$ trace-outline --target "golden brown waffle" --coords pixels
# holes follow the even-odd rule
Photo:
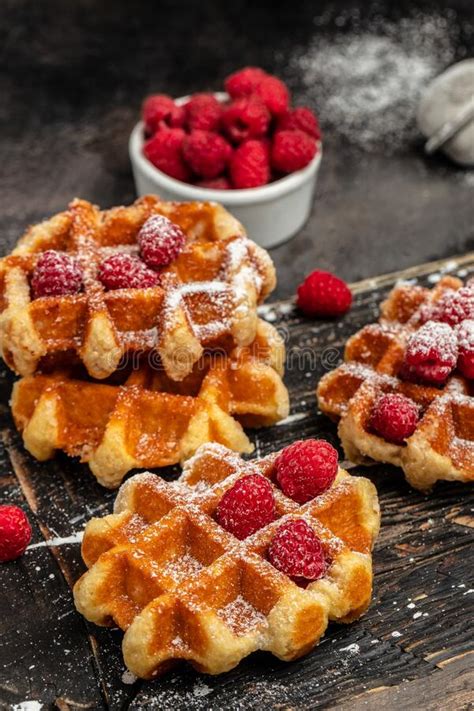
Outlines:
[[[396,286],[382,305],[380,322],[367,326],[350,338],[346,345],[343,365],[323,377],[318,386],[317,393],[320,410],[339,421],[338,432],[347,457],[357,463],[367,464],[374,460],[393,464],[402,468],[408,481],[413,487],[424,490],[432,487],[437,480],[453,480],[466,482],[474,480],[474,384],[455,371],[442,388],[403,381],[398,375],[403,362],[407,340],[420,325],[423,312],[442,297],[448,290],[458,290],[463,284],[458,278],[443,277],[435,288],[430,289],[404,284]],[[374,404],[382,393],[400,393],[412,399],[421,407],[422,415],[415,431],[403,445],[391,444],[370,430],[370,418]]]
[[[329,620],[348,623],[359,617],[370,604],[372,583],[371,550],[378,532],[380,515],[376,489],[366,478],[352,477],[340,468],[332,488],[302,507],[286,497],[273,483],[278,519],[241,542],[217,524],[213,515],[223,494],[242,475],[261,474],[272,481],[275,455],[248,463],[219,444],[203,445],[187,464],[179,481],[170,484],[149,473],[139,474],[128,480],[118,492],[113,515],[90,520],[85,531],[81,552],[89,569],[74,586],[76,608],[89,620],[100,625],[118,626],[125,631],[123,650],[125,664],[134,674],[147,679],[163,672],[178,660],[188,660],[200,671],[216,675],[235,667],[243,657],[257,650],[267,650],[284,660],[292,660],[310,651],[324,633]],[[323,577],[303,588],[272,566],[265,557],[268,544],[284,519],[302,516],[321,539],[329,565]]]
[[[195,366],[192,373],[179,383],[170,379],[163,370],[154,368],[148,360],[130,371],[115,373],[115,384],[73,378],[64,373],[38,374],[20,379],[14,386],[11,403],[14,420],[23,437],[26,448],[40,461],[53,457],[56,450],[61,450],[86,462],[101,484],[108,487],[117,487],[129,469],[160,467],[184,461],[204,442],[216,441],[244,454],[254,449],[241,426],[268,426],[288,416],[288,394],[281,378],[284,360],[284,344],[274,328],[259,320],[256,338],[250,346],[239,346],[230,354],[205,354]]]
[[[267,253],[246,237],[243,227],[220,205],[213,203],[170,203],[148,195],[131,205],[103,211],[83,200],[74,200],[66,211],[30,228],[10,255],[0,260],[0,347],[5,362],[20,375],[31,375],[47,361],[70,365],[72,361],[80,360],[93,378],[105,378],[116,370],[123,356],[131,352],[158,351],[169,378],[180,380],[188,375],[206,347],[230,349],[237,345],[248,345],[254,340],[257,326],[256,307],[276,285],[274,267]],[[97,278],[98,265],[105,258],[117,252],[138,253],[137,235],[144,222],[153,214],[164,215],[181,227],[187,237],[186,247],[177,259],[164,271],[160,286],[143,289],[121,289],[107,292]],[[65,251],[74,256],[82,269],[84,288],[82,293],[70,296],[31,298],[29,281],[39,254],[50,249]]]

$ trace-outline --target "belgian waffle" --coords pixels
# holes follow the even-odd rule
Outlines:
[[[332,488],[302,507],[284,496],[273,482],[274,455],[247,463],[224,447],[213,443],[202,446],[187,463],[179,480],[170,484],[149,473],[135,475],[120,488],[112,515],[91,520],[86,526],[81,555],[89,569],[75,585],[74,594],[77,609],[89,620],[100,625],[118,626],[124,631],[123,650],[125,664],[135,674],[146,679],[161,673],[180,660],[188,660],[200,671],[216,675],[235,667],[243,657],[257,650],[267,650],[287,662],[308,652],[324,633],[329,620],[348,623],[359,617],[370,604],[372,583],[371,550],[379,529],[380,512],[375,487],[366,478],[352,477],[340,468]],[[322,578],[302,588],[270,564],[265,555],[268,545],[280,523],[294,516],[303,517],[321,539],[329,565]],[[268,477],[273,485],[278,519],[241,542],[217,524],[213,515],[222,496],[240,477],[250,473]]]
[[[81,457],[103,486],[117,487],[131,468],[154,468],[185,461],[203,442],[216,441],[242,453],[251,452],[253,448],[242,427],[268,426],[288,416],[288,394],[281,378],[284,360],[284,345],[275,328],[259,320],[256,337],[250,346],[238,346],[229,354],[208,353],[201,357],[190,375],[180,382],[174,381],[147,359],[142,359],[135,368],[114,374],[114,384],[75,378],[66,373],[38,374],[20,379],[14,386],[11,403],[14,420],[23,437],[26,448],[39,460],[49,459],[58,450],[64,450],[68,455]]]
[[[443,277],[435,288],[431,289],[405,284],[396,286],[382,305],[380,322],[366,326],[349,339],[346,345],[343,364],[323,377],[318,386],[317,393],[320,409],[333,418],[339,420],[338,432],[347,457],[357,463],[367,464],[374,460],[391,463],[402,468],[408,481],[413,487],[423,490],[431,488],[437,480],[454,480],[467,482],[474,480],[474,385],[456,370],[442,388],[408,382],[399,377],[408,338],[419,328],[427,309],[441,299],[448,290],[458,290],[463,284],[458,278]],[[414,433],[401,445],[389,443],[370,430],[370,416],[373,406],[382,393],[400,393],[414,400],[421,408],[422,415]]]
[[[173,203],[147,195],[128,207],[119,207],[104,211],[83,200],[74,200],[66,211],[30,228],[10,255],[0,260],[0,347],[5,362],[20,375],[31,375],[47,361],[65,365],[77,360],[82,361],[91,377],[104,379],[117,369],[123,356],[133,351],[158,351],[169,378],[180,380],[187,376],[206,348],[217,347],[228,350],[237,345],[248,345],[254,340],[257,326],[256,306],[275,286],[274,267],[267,253],[248,238],[242,226],[222,207],[214,203]],[[105,258],[117,252],[138,253],[137,235],[144,222],[153,214],[162,214],[179,225],[187,237],[186,248],[164,272],[159,287],[105,291],[97,277],[98,265]],[[50,249],[68,252],[74,256],[82,270],[84,287],[82,293],[70,296],[30,298],[30,278],[39,254]]]

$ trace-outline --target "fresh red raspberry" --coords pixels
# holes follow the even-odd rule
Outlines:
[[[277,132],[274,137],[271,154],[271,160],[273,168],[277,171],[284,173],[291,173],[302,169],[308,165],[317,153],[317,146],[315,140],[301,130],[286,130]]]
[[[28,519],[26,515],[21,508],[11,505],[0,505],[0,562],[6,562],[16,559],[24,553],[31,539],[32,532]]]
[[[404,440],[411,436],[415,431],[419,418],[419,408],[417,404],[409,398],[399,394],[389,393],[380,397],[375,404],[370,421],[371,427],[376,433],[389,442],[397,444],[402,444]]]
[[[447,291],[440,300],[433,305],[432,310],[431,319],[437,321],[445,322],[452,326],[456,325],[467,319],[474,319],[474,287],[465,286],[456,291],[452,290]]]
[[[152,215],[142,226],[137,236],[137,240],[139,245],[142,258],[148,266],[154,269],[167,266],[176,259],[186,244],[186,236],[179,226],[164,216],[160,215]]]
[[[469,379],[474,379],[474,320],[466,319],[456,329],[457,338],[458,338],[459,353],[457,366],[463,376]]]
[[[456,335],[452,328],[447,324],[433,321],[429,321],[411,336],[408,342],[403,365],[401,375],[410,380],[419,381],[436,384],[444,383],[456,365],[458,354],[458,347]]]
[[[323,576],[327,568],[327,563],[322,546],[321,540],[317,537],[313,530],[304,519],[291,519],[278,528],[268,548],[268,558],[272,565],[283,573],[295,580],[298,584],[302,584],[319,579]]]
[[[311,316],[334,317],[342,315],[348,311],[352,303],[352,294],[346,283],[342,280],[329,272],[321,270],[316,270],[307,276],[303,283],[298,286],[297,293],[297,305],[306,315]]]
[[[265,141],[249,140],[239,146],[234,152],[230,161],[230,176],[233,187],[239,189],[253,188],[267,184],[270,178],[270,171],[268,149]]]
[[[159,282],[159,275],[151,269],[139,258],[125,253],[115,254],[105,259],[100,265],[98,273],[98,278],[103,285],[109,290],[133,288],[145,288],[157,286]]]
[[[338,455],[336,450],[327,442],[323,440],[308,439],[303,441],[297,441],[283,450],[278,456],[275,462],[276,479],[284,494],[298,503],[303,504],[321,494],[331,486],[337,474],[338,468]]]
[[[159,131],[150,139],[144,144],[143,151],[146,158],[157,168],[168,175],[180,181],[188,181],[191,175],[188,167],[184,161],[182,154],[182,148],[185,136],[185,132],[179,128],[173,128],[171,129],[163,129]]]
[[[254,138],[260,138],[264,136],[268,130],[270,119],[270,115],[265,106],[258,97],[253,95],[237,99],[227,107],[224,110],[222,117],[222,125],[224,131],[232,141],[239,143],[246,140]]]
[[[192,131],[195,129],[209,131],[218,131],[223,110],[221,104],[212,93],[195,93],[185,105],[186,119],[188,128]]]
[[[251,535],[274,520],[276,515],[275,504],[272,487],[269,481],[259,474],[251,474],[243,477],[236,482],[233,487],[226,492],[219,503],[216,513],[217,522],[225,529],[241,540]]]
[[[232,148],[228,142],[219,134],[201,130],[193,130],[190,135],[185,138],[183,145],[183,156],[194,173],[200,177],[207,179],[213,179],[220,175],[225,169],[230,159],[232,152]]]
[[[317,118],[313,111],[307,107],[298,107],[281,116],[278,122],[278,130],[300,130],[317,140],[321,140],[321,133],[319,123]]]
[[[231,74],[225,79],[224,84],[225,90],[233,99],[249,95],[255,92],[262,79],[268,76],[265,71],[257,67],[246,67]]]
[[[170,96],[163,94],[156,94],[146,98],[143,104],[142,111],[142,115],[145,128],[145,133],[148,137],[152,135],[163,126],[174,128],[182,127],[184,125],[185,113],[184,109],[176,105],[174,101]]]
[[[31,279],[31,285],[34,298],[49,296],[59,296],[76,294],[81,291],[82,285],[82,274],[75,260],[66,253],[53,250],[48,250],[39,256],[34,269]]]
[[[285,84],[278,78],[272,75],[268,75],[263,77],[256,87],[255,93],[260,97],[272,116],[278,117],[286,113],[289,107],[289,93]]]
[[[223,176],[208,180],[204,180],[196,182],[197,186],[204,188],[216,190],[227,190],[232,188],[231,184],[227,177]]]

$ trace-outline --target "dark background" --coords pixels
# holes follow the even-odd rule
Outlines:
[[[127,152],[127,140],[145,94],[158,91],[177,96],[199,90],[219,88],[227,73],[245,64],[258,64],[287,80],[298,103],[306,103],[319,112],[324,133],[324,155],[312,217],[295,240],[272,251],[281,278],[276,297],[290,296],[303,275],[314,266],[333,269],[346,279],[354,280],[447,256],[463,253],[473,248],[473,204],[474,173],[455,167],[442,158],[425,159],[414,121],[413,85],[408,102],[394,95],[387,109],[375,117],[378,133],[369,146],[360,136],[372,118],[354,113],[345,118],[331,110],[331,102],[339,96],[351,97],[354,79],[345,62],[335,83],[325,69],[324,49],[333,39],[344,53],[353,46],[356,35],[390,37],[384,56],[386,79],[368,72],[367,81],[390,93],[391,61],[397,62],[402,49],[415,56],[415,68],[429,66],[425,78],[456,60],[472,55],[473,17],[472,1],[372,3],[302,1],[293,3],[207,2],[141,2],[80,0],[76,2],[3,0],[0,7],[0,44],[2,55],[0,118],[2,250],[9,250],[27,225],[62,209],[73,196],[82,196],[104,207],[131,201],[135,193]],[[315,52],[320,42],[323,59],[312,85],[305,85],[300,62]],[[387,122],[387,141],[380,129]],[[403,18],[410,18],[407,33]]]
[[[457,168],[441,157],[425,159],[413,115],[423,83],[454,61],[473,55],[473,0],[450,2],[295,2],[291,3],[199,2],[141,2],[76,0],[2,0],[0,7],[0,142],[1,222],[0,251],[7,252],[28,225],[60,210],[77,194],[105,207],[132,201],[135,196],[126,143],[144,95],[157,91],[176,95],[219,87],[227,73],[245,64],[257,64],[286,78],[298,102],[318,110],[324,132],[324,156],[311,220],[293,241],[272,251],[279,274],[278,297],[291,295],[302,276],[316,265],[332,269],[351,281],[435,259],[460,255],[474,248],[474,172]],[[27,699],[40,701],[46,709],[187,710],[323,708],[352,709],[469,709],[472,704],[472,557],[472,502],[464,485],[441,483],[431,497],[409,489],[400,472],[382,465],[357,471],[375,480],[383,507],[383,524],[374,555],[374,601],[365,618],[351,626],[331,625],[318,648],[304,659],[287,665],[265,654],[254,655],[229,674],[211,680],[185,668],[151,684],[124,678],[119,632],[89,626],[73,608],[70,587],[83,570],[78,544],[47,548],[43,540],[80,531],[88,518],[110,512],[115,493],[102,490],[85,467],[61,455],[46,463],[37,463],[24,449],[7,410],[12,374],[0,371],[0,501],[23,506],[32,522],[36,547],[14,562],[0,567],[0,709],[9,709]],[[341,324],[309,323],[290,310],[280,310],[277,324],[287,329],[294,348],[314,349],[319,369],[311,373],[287,373],[293,413],[308,412],[308,418],[255,434],[259,452],[266,454],[300,437],[323,436],[337,443],[336,427],[317,412],[313,389],[323,371],[321,355],[328,346],[341,354],[347,336],[374,319],[391,281],[359,290],[352,311]],[[428,283],[425,270],[416,271],[422,283]]]

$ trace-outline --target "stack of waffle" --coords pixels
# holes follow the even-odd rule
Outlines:
[[[268,426],[288,414],[288,394],[281,380],[285,349],[276,331],[257,318],[257,307],[275,286],[275,272],[268,254],[247,237],[241,225],[219,205],[209,203],[168,203],[149,195],[129,206],[102,211],[84,200],[74,200],[66,211],[28,230],[11,254],[0,260],[0,347],[5,362],[23,378],[16,383],[12,399],[13,416],[29,451],[40,460],[50,458],[58,448],[87,462],[98,480],[105,486],[115,487],[132,467],[158,467],[186,460],[202,442],[214,440],[240,452],[250,452],[252,447],[241,426]],[[159,286],[106,291],[98,278],[100,261],[117,253],[138,254],[137,235],[143,225],[152,215],[163,215],[179,226],[187,238],[180,256],[161,272]],[[49,249],[67,253],[80,265],[83,278],[82,292],[72,295],[31,297],[31,276],[40,255]]]

